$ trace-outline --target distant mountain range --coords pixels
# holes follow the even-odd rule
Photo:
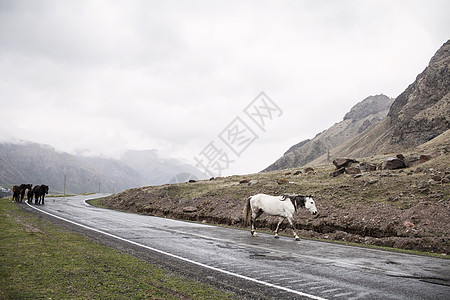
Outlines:
[[[353,157],[360,158],[388,152],[398,151],[418,146],[440,135],[450,129],[450,39],[435,53],[427,67],[406,90],[393,101],[384,95],[372,96],[355,105],[345,116],[343,121],[334,125],[310,140],[303,141],[293,146],[279,159],[263,171],[268,171],[285,169],[325,163],[337,157]]]
[[[151,185],[159,185],[171,182],[183,182],[187,179],[203,179],[205,176],[193,166],[172,158],[163,158],[159,156],[156,150],[127,151],[120,160],[97,157],[89,157],[75,156],[67,153],[59,152],[50,146],[29,142],[0,144],[0,185],[7,187],[23,183],[30,183],[34,185],[43,184],[49,184],[51,193],[64,193],[64,179],[66,194],[75,194],[93,192],[118,192],[130,188]]]

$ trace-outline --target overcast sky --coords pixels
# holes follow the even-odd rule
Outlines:
[[[422,72],[435,52],[450,36],[449,0],[399,1],[229,1],[37,1],[0,1],[0,141],[23,140],[47,144],[72,154],[99,155],[118,158],[127,149],[158,149],[165,155],[183,159],[194,164],[196,160],[228,157],[228,164],[221,175],[254,173],[262,170],[282,155],[290,146],[315,135],[340,121],[353,105],[370,95],[383,94],[395,98]],[[258,107],[263,128],[244,111]],[[254,101],[261,91],[269,98],[264,102]],[[230,143],[240,147],[237,153]],[[267,104],[265,112],[260,103]]]

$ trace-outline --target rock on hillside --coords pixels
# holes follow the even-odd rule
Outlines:
[[[345,115],[343,121],[337,123],[328,129],[318,134],[311,140],[305,140],[291,147],[283,156],[270,166],[262,171],[269,171],[300,167],[307,164],[328,151],[344,143],[359,134],[374,126],[387,115],[389,109],[393,100],[386,96],[382,95],[370,96],[357,104]]]

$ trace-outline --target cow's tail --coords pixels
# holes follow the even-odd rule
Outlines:
[[[246,201],[245,206],[244,204],[243,215],[244,225],[246,226],[250,225],[251,215],[251,208],[250,201],[252,197],[249,197]]]

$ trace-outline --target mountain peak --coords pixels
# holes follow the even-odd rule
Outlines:
[[[279,159],[274,163],[263,171],[268,171],[299,167],[307,164],[324,154],[329,150],[334,148],[346,142],[350,139],[376,125],[382,119],[386,116],[389,108],[392,103],[392,99],[382,94],[378,95],[370,96],[353,106],[351,110],[345,115],[344,120],[334,125],[328,129],[318,134],[312,139],[304,140],[293,146]]]
[[[357,121],[363,119],[368,116],[389,109],[392,104],[393,100],[390,98],[382,94],[378,95],[370,96],[366,98],[352,107],[350,111],[344,116],[344,120],[351,119]]]

